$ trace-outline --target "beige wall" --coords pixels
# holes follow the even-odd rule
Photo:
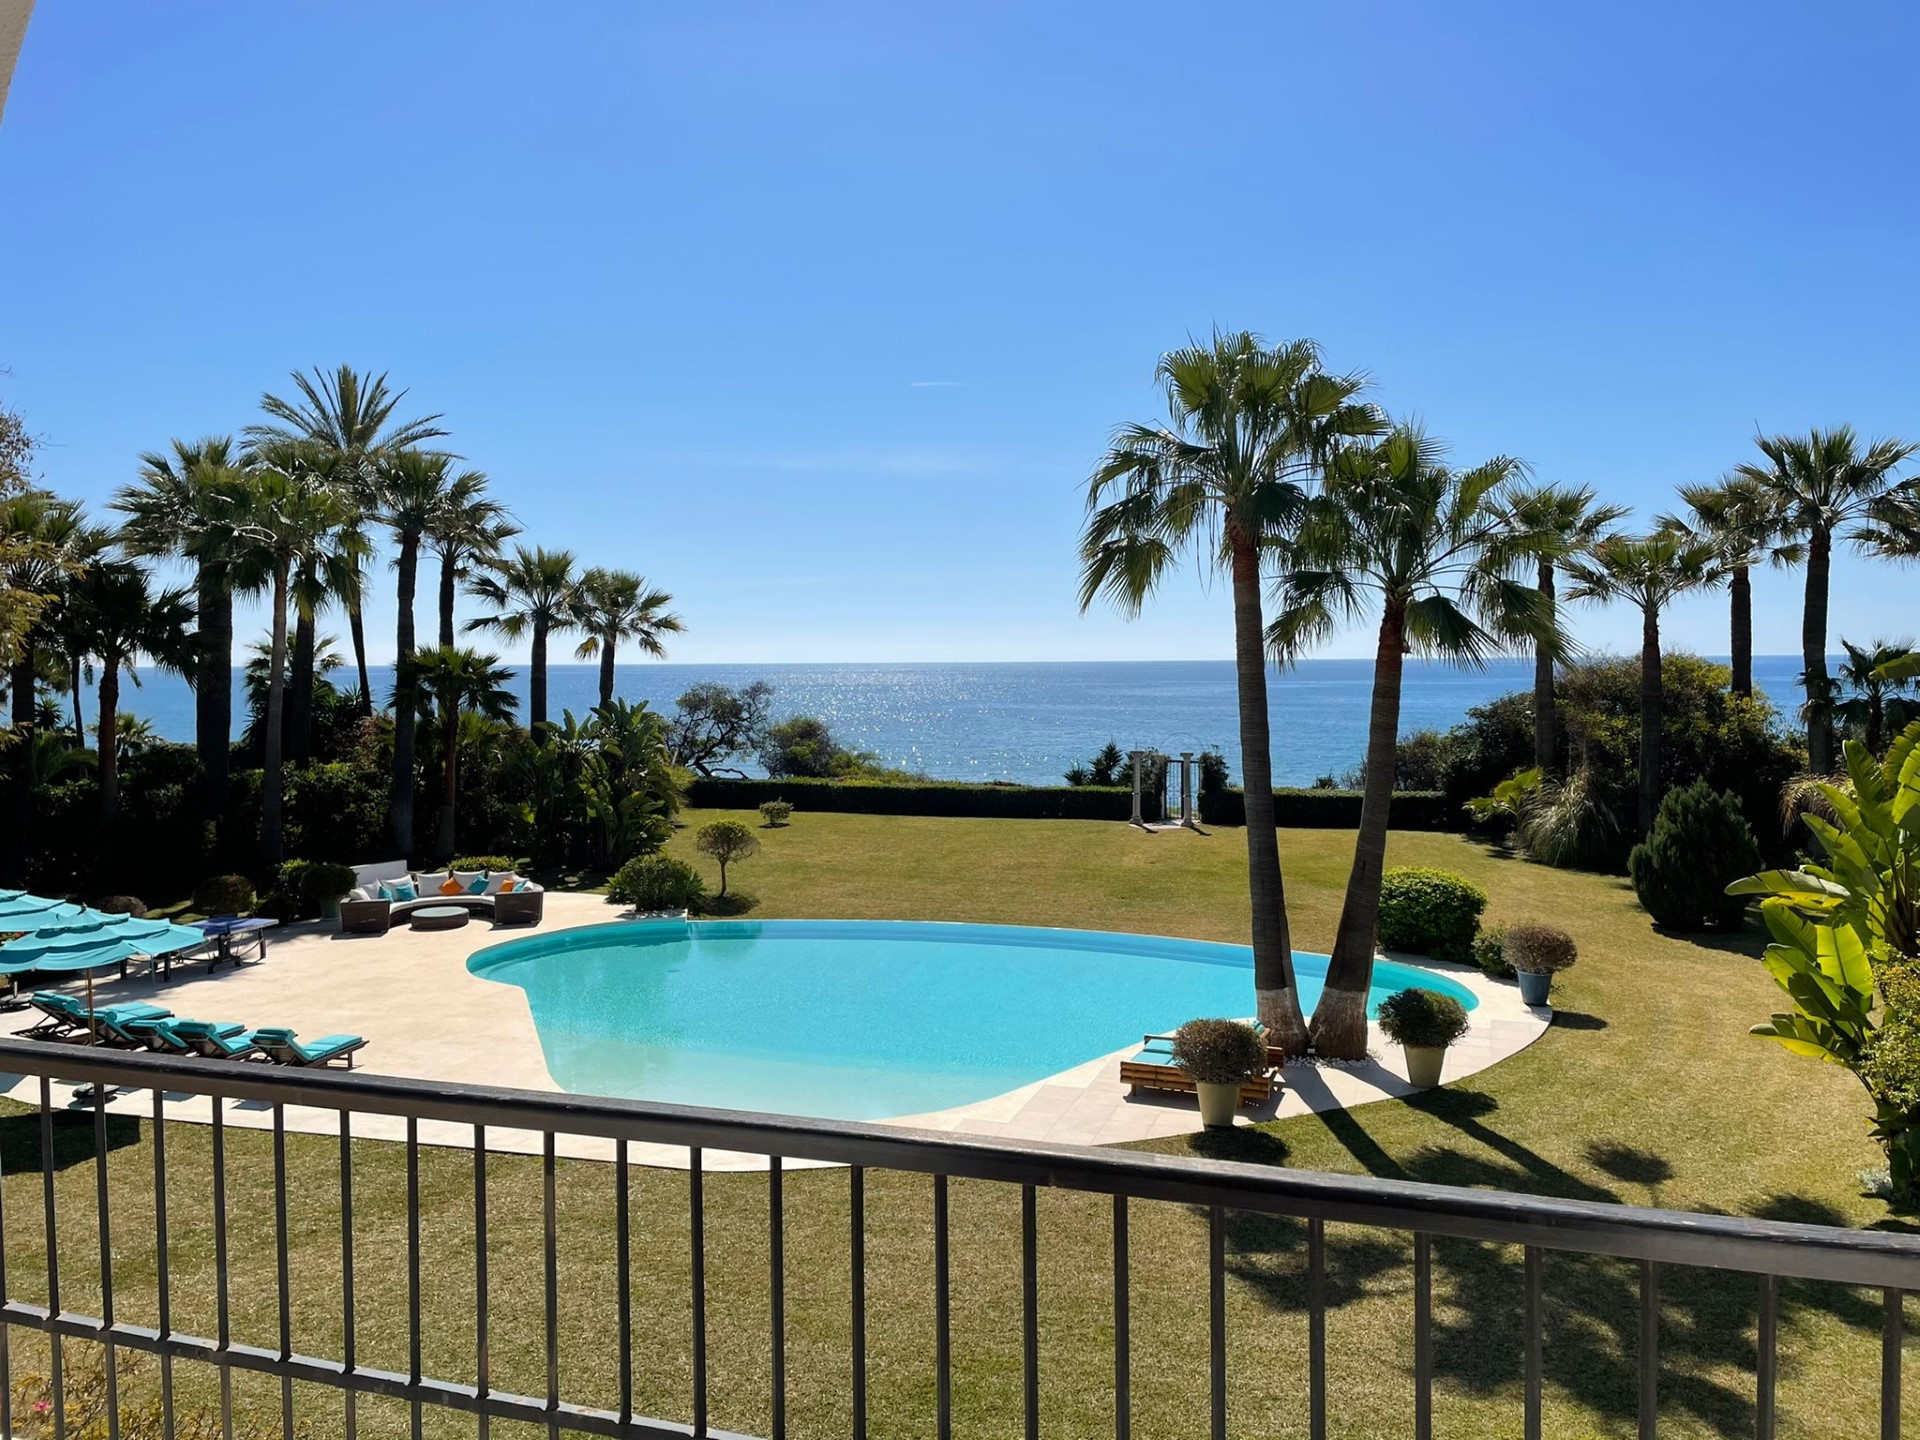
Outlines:
[[[33,0],[0,0],[0,115],[4,114],[10,81],[26,29]]]

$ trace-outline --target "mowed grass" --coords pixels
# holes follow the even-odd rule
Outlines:
[[[1523,1056],[1424,1098],[1156,1148],[1312,1168],[1842,1225],[1898,1225],[1856,1178],[1877,1162],[1856,1083],[1745,1034],[1775,1003],[1753,934],[1710,946],[1654,934],[1621,881],[1524,865],[1459,837],[1397,833],[1389,859],[1460,870],[1492,893],[1490,924],[1532,917],[1566,925],[1582,945],[1581,964],[1557,982],[1560,1022]],[[799,815],[731,875],[759,916],[914,918],[1074,926],[1245,941],[1242,834],[1148,836],[1109,824]],[[1132,1206],[1133,1433],[1166,1438],[1207,1433],[1206,1217],[1176,1206]],[[1112,1434],[1111,1204],[1087,1196],[1040,1194],[1042,1427],[1050,1437]],[[1411,1266],[1404,1236],[1329,1226],[1330,1433],[1353,1438],[1412,1434]],[[952,1193],[955,1433],[994,1438],[1020,1432],[1021,1382],[1018,1194],[999,1186],[956,1183]],[[931,1185],[926,1179],[867,1175],[870,1435],[930,1435],[934,1410]],[[1231,1435],[1307,1434],[1307,1322],[1304,1229],[1286,1222],[1228,1217]],[[851,1433],[847,1172],[791,1173],[786,1180],[789,1433],[799,1437]],[[1524,1346],[1520,1253],[1447,1241],[1436,1244],[1437,1434],[1519,1436]],[[1546,1433],[1633,1435],[1639,1275],[1630,1265],[1553,1255],[1546,1261]],[[712,1425],[755,1435],[771,1428],[765,1177],[709,1175],[706,1187]],[[1750,1435],[1757,1286],[1747,1277],[1678,1270],[1662,1276],[1662,1435]],[[1875,1432],[1879,1296],[1794,1282],[1783,1287],[1781,1434],[1842,1437]],[[635,1390],[641,1410],[683,1423],[691,1418],[687,1176],[634,1169]],[[612,1168],[564,1161],[558,1177],[562,1396],[611,1408],[618,1398]],[[527,1394],[545,1393],[540,1162],[496,1155],[488,1166],[493,1384]],[[421,1164],[425,1371],[468,1382],[474,1375],[473,1159],[466,1151],[427,1151]],[[406,1184],[401,1149],[366,1141],[355,1145],[356,1340],[361,1363],[406,1370]],[[337,1144],[296,1135],[289,1139],[295,1349],[341,1354]],[[229,1131],[233,1335],[251,1344],[277,1344],[270,1138]],[[177,1123],[167,1130],[174,1325],[207,1336],[216,1330],[209,1130]],[[118,1313],[139,1324],[154,1320],[151,1127],[116,1121],[110,1162]],[[18,1112],[0,1121],[9,1293],[44,1298],[38,1123]],[[64,1307],[98,1312],[91,1125],[61,1123],[56,1148]],[[1297,946],[1329,945],[1352,848],[1347,832],[1284,831],[1282,841]],[[278,1433],[278,1385],[237,1375],[243,1434]],[[340,1433],[338,1397],[302,1386],[295,1398],[306,1434]],[[363,1400],[361,1434],[403,1433],[406,1407]],[[202,1406],[218,1393],[204,1366],[178,1366],[182,1395]],[[780,1018],[745,999],[740,1025],[777,1043]],[[473,1435],[471,1418],[429,1409],[425,1434]],[[45,1367],[44,1349],[22,1331],[12,1346],[15,1372]],[[692,830],[714,814],[693,814],[671,848],[696,862]],[[147,1361],[125,1384],[150,1397],[158,1368]]]

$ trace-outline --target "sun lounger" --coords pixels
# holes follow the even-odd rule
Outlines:
[[[204,1027],[204,1032],[229,1039],[247,1029],[244,1025],[234,1022],[209,1024],[173,1017],[132,1020],[123,1027],[135,1035],[150,1049],[163,1054],[192,1055],[201,1053],[180,1026]]]
[[[146,1043],[144,1033],[139,1027],[153,1021],[171,1018],[171,1012],[161,1007],[137,1002],[132,1004],[102,1007],[93,1012],[91,1026],[94,1036],[100,1043],[121,1048],[142,1048]]]
[[[29,1004],[46,1018],[20,1033],[31,1038],[57,1038],[86,1031],[88,1024],[88,1017],[83,1005],[75,998],[56,991],[41,991],[29,995]]]
[[[215,1059],[247,1059],[259,1053],[258,1033],[228,1022],[175,1021],[172,1032],[188,1045],[192,1054]]]
[[[1171,1036],[1149,1035],[1143,1037],[1143,1048],[1120,1062],[1120,1079],[1135,1093],[1145,1090],[1190,1094],[1197,1093],[1194,1081],[1184,1069],[1174,1063]],[[1248,1078],[1241,1086],[1239,1100],[1241,1106],[1265,1104],[1273,1095],[1274,1081],[1271,1071]]]
[[[255,1038],[268,1059],[275,1063],[299,1067],[323,1067],[344,1061],[346,1068],[353,1068],[353,1055],[367,1043],[363,1037],[346,1034],[333,1034],[311,1043],[300,1042],[292,1029],[268,1028],[255,1031]]]
[[[172,1013],[163,1007],[146,1002],[126,1002],[100,1007],[90,1013],[78,999],[56,991],[41,991],[32,995],[30,1002],[49,1018],[21,1033],[32,1038],[63,1039],[91,1032],[107,1043],[140,1044],[119,1027],[130,1021],[168,1017]]]

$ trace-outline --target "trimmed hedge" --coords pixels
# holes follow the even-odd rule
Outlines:
[[[1360,792],[1319,789],[1275,789],[1277,823],[1283,827],[1357,830],[1364,796]],[[1391,810],[1391,825],[1395,830],[1462,831],[1466,829],[1465,814],[1440,791],[1406,791],[1394,793]],[[1239,787],[1202,793],[1199,808],[1203,824],[1241,827],[1245,822],[1244,793]]]
[[[914,783],[858,780],[697,778],[689,785],[688,802],[700,809],[756,810],[764,801],[788,800],[798,815],[826,812],[980,818],[1072,819],[1126,821],[1131,815],[1131,789],[1118,787],[1039,787],[930,781]]]

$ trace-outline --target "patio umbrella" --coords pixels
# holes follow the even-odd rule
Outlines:
[[[90,912],[80,905],[32,895],[22,891],[0,890],[0,931],[11,929],[34,929],[46,924],[75,918],[91,913],[99,916],[106,912]]]
[[[54,973],[85,972],[88,1012],[94,1009],[93,970],[135,957],[161,955],[206,943],[206,936],[200,931],[168,922],[90,912],[96,919],[77,923],[61,922],[0,946],[0,973],[12,974],[29,969]]]

